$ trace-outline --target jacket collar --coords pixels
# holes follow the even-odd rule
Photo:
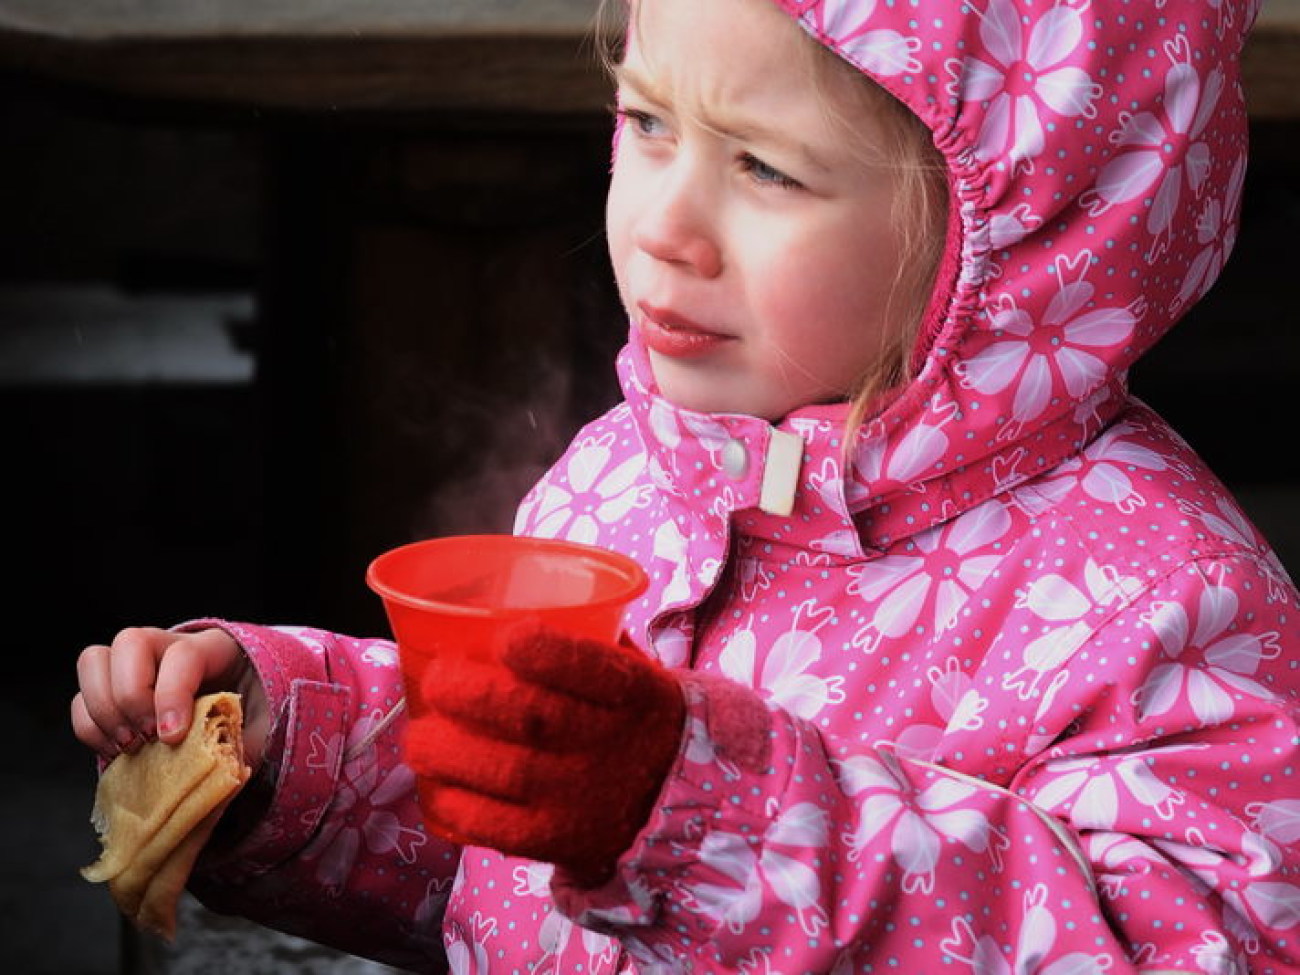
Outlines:
[[[1093,439],[1123,406],[1127,391],[1118,377],[1083,404],[1033,431],[1027,439],[1011,439],[966,461],[960,446],[983,421],[969,389],[947,386],[914,403],[918,387],[858,431],[850,451],[843,448],[848,406],[838,404],[801,408],[774,425],[758,417],[736,414],[705,414],[677,407],[665,399],[656,388],[647,354],[634,335],[617,360],[622,390],[648,455],[649,474],[659,490],[696,523],[691,528],[724,539],[735,529],[742,538],[819,553],[835,560],[858,560],[879,555],[887,548],[945,521],[1046,471]]]

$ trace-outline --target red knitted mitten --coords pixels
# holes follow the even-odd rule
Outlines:
[[[589,887],[602,883],[648,819],[655,798],[678,752],[686,708],[680,685],[663,666],[630,645],[574,639],[530,626],[506,635],[495,660],[441,659],[431,664],[422,686],[429,710],[407,727],[406,761],[426,782],[424,813],[433,827],[464,842],[563,866]]]

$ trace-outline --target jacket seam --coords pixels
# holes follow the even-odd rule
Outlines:
[[[1090,863],[1084,854],[1080,844],[1064,823],[1050,813],[1024,797],[995,783],[935,763],[914,759],[903,759],[917,766],[934,770],[939,773],[959,780],[985,791],[989,791],[1009,798],[1035,815],[1053,834],[1071,856],[1091,887],[1096,891],[1096,879]]]

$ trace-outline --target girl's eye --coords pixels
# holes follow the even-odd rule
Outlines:
[[[743,169],[758,183],[788,189],[795,189],[803,187],[801,183],[761,160],[749,154],[744,154],[741,161]]]
[[[643,110],[627,108],[621,108],[617,110],[617,114],[633,127],[638,134],[652,137],[662,135],[664,131],[664,124],[657,116]]]

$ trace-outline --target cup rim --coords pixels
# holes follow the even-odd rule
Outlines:
[[[418,540],[389,549],[370,561],[365,574],[366,585],[382,598],[406,607],[474,618],[507,617],[523,617],[536,614],[539,610],[527,607],[496,609],[469,606],[416,596],[395,588],[380,577],[388,565],[412,554],[440,548],[453,548],[469,543],[492,548],[520,548],[578,555],[624,577],[626,583],[614,593],[603,598],[549,608],[561,609],[587,605],[597,608],[630,602],[645,592],[649,583],[648,575],[639,564],[623,553],[564,539],[541,538],[500,533],[440,536]]]

